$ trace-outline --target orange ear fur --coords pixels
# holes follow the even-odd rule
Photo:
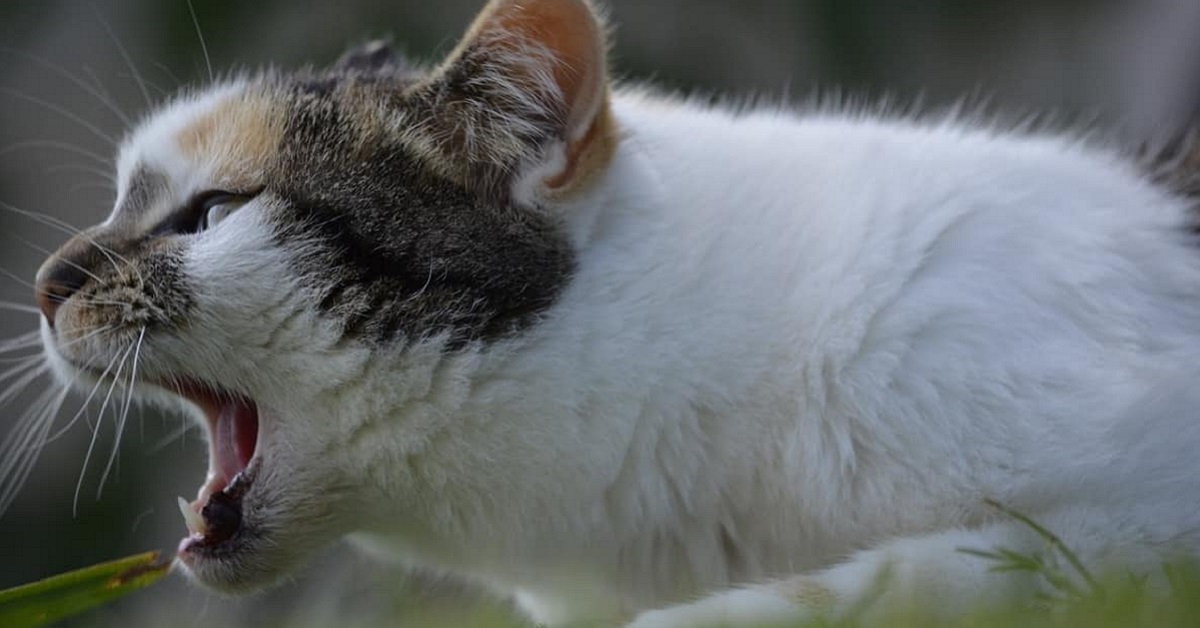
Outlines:
[[[558,119],[560,138],[565,144],[563,168],[545,180],[546,187],[559,192],[574,188],[591,174],[603,167],[615,144],[616,135],[608,104],[609,93],[605,28],[587,0],[492,0],[483,10],[444,67],[444,71],[468,57],[490,56],[498,60],[509,81],[516,82],[531,98],[550,99],[553,113]]]

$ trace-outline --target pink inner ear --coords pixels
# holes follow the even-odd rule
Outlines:
[[[568,136],[574,141],[586,134],[607,93],[605,45],[602,30],[590,7],[582,0],[500,0],[492,3],[483,19],[481,31],[487,33],[490,39],[518,46],[525,42],[533,42],[545,48],[558,61],[552,69],[552,75],[564,98]]]

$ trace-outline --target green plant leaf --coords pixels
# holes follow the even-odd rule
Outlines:
[[[162,559],[159,552],[148,552],[141,554],[96,565],[50,577],[39,581],[0,591],[0,625],[9,628],[22,628],[45,625],[105,604],[152,584],[168,573],[172,561]]]

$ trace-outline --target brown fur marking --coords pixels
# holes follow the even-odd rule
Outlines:
[[[223,101],[179,132],[176,139],[184,154],[193,160],[212,164],[214,184],[232,191],[246,190],[262,186],[262,175],[277,155],[285,127],[285,110],[263,92],[251,92],[236,95]]]

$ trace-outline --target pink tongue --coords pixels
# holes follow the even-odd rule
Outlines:
[[[256,406],[232,400],[221,405],[217,420],[216,441],[217,467],[227,483],[248,465],[255,451],[257,440],[258,420]]]

